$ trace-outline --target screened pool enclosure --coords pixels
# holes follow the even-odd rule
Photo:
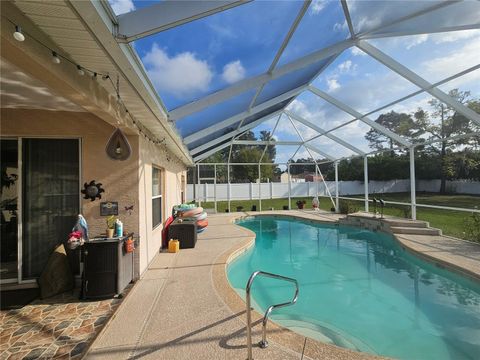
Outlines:
[[[383,153],[401,154],[408,159],[409,180],[402,189],[410,193],[411,217],[416,219],[416,152],[430,148],[444,155],[449,151],[478,151],[480,124],[480,56],[480,1],[322,1],[163,1],[150,4],[133,1],[127,10],[111,0],[112,7],[117,11],[116,22],[117,41],[135,50],[168,112],[169,120],[181,137],[192,159],[195,174],[191,181],[197,185],[190,190],[190,198],[199,201],[233,200],[231,174],[237,166],[256,168],[255,180],[249,179],[249,198],[260,200],[282,195],[290,200],[293,196],[325,195],[332,199],[332,206],[338,210],[339,192],[338,164],[343,159],[363,158],[363,177],[364,208],[368,210],[373,183],[369,182],[368,159]],[[290,172],[298,159],[309,159],[315,181],[301,194],[295,193]],[[264,176],[274,164],[287,175],[286,185],[275,185],[280,191],[274,195],[273,176]],[[327,180],[322,174],[321,164],[332,163],[336,174]],[[386,116],[394,114],[408,117],[397,123]],[[241,149],[258,149],[254,156]],[[228,184],[221,189],[216,186],[220,181]]]

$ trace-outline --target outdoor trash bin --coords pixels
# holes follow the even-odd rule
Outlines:
[[[180,249],[194,248],[197,241],[197,228],[196,219],[184,218],[179,218],[170,224],[168,231],[168,239],[178,239],[180,243]]]

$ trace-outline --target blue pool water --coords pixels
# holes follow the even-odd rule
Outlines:
[[[293,306],[275,310],[271,317],[273,321],[314,338],[340,346],[401,359],[480,359],[480,284],[426,262],[404,251],[390,235],[363,230],[359,228],[309,222],[291,218],[257,217],[243,220],[238,224],[256,232],[256,245],[230,264],[227,271],[230,284],[243,296],[246,283],[253,270],[262,270],[295,278],[299,281],[300,291],[298,302]],[[253,285],[252,292],[255,307],[262,312],[270,305],[290,300],[294,292],[292,284],[277,280],[258,277]]]

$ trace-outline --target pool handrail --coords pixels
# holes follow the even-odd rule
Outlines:
[[[259,275],[266,277],[282,280],[288,281],[294,283],[296,288],[294,296],[292,300],[288,302],[272,305],[267,309],[263,318],[262,323],[262,339],[259,344],[261,348],[265,348],[269,345],[266,339],[266,328],[268,320],[269,315],[274,309],[293,305],[297,301],[299,292],[299,288],[297,280],[295,279],[276,274],[271,273],[258,270],[251,274],[246,286],[246,302],[247,324],[247,347],[248,355],[247,360],[253,360],[252,353],[251,328],[251,298],[250,294],[252,285],[255,278]]]

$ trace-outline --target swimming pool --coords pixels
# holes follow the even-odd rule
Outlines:
[[[244,298],[246,282],[253,271],[261,270],[295,278],[299,281],[300,291],[297,304],[274,311],[271,316],[272,320],[299,333],[340,346],[401,359],[478,359],[480,355],[480,287],[478,283],[424,261],[404,251],[390,235],[364,230],[359,228],[310,222],[292,218],[263,216],[241,220],[238,224],[256,232],[255,246],[229,264],[227,274],[230,284]],[[290,300],[294,291],[292,284],[259,277],[254,282],[252,293],[255,308],[263,313],[269,305]]]

